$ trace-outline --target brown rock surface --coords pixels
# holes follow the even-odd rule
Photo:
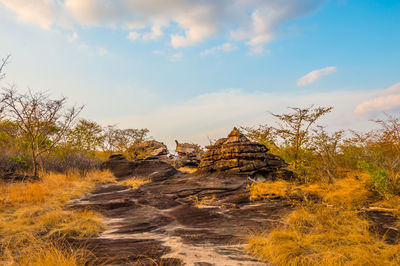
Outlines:
[[[286,170],[287,164],[281,157],[268,153],[269,149],[264,145],[252,142],[236,128],[234,128],[227,138],[219,139],[214,145],[206,147],[209,149],[203,154],[199,166],[199,170],[203,172],[209,172],[232,173],[250,176],[261,176],[274,179],[278,177],[281,177],[286,179],[294,176],[292,172]]]
[[[131,148],[130,146],[129,152],[135,160],[136,159],[156,158],[160,158],[165,157],[168,155],[168,151],[167,147],[164,143],[156,141],[157,140],[148,140],[150,141],[146,141],[136,144],[134,144]]]
[[[115,265],[156,265],[186,265],[267,265],[246,254],[244,248],[246,238],[250,232],[261,230],[268,230],[282,223],[283,218],[292,210],[292,205],[279,200],[264,202],[250,202],[249,197],[248,184],[247,179],[240,176],[223,177],[212,175],[178,174],[146,184],[135,190],[128,187],[116,184],[100,185],[90,194],[71,203],[69,208],[91,208],[101,212],[105,219],[108,229],[98,237],[89,239],[71,240],[71,244],[84,245],[99,259],[109,258],[108,263]],[[151,166],[152,171],[157,172],[164,171],[155,166]]]
[[[159,160],[143,160],[131,161],[126,159],[124,155],[120,154],[114,154],[110,156],[108,161],[102,163],[101,168],[104,169],[109,169],[115,176],[119,178],[136,177],[141,177],[150,178],[154,181],[156,180],[165,179],[177,173],[178,172],[174,167],[167,163],[163,161]]]

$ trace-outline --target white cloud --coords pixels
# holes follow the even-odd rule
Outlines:
[[[357,115],[361,116],[365,116],[369,114],[381,112],[385,111],[389,111],[400,108],[400,82],[390,87],[385,89],[373,98],[369,100],[363,102],[356,107],[354,111]]]
[[[176,48],[198,44],[213,36],[220,34],[226,36],[230,31],[232,38],[244,41],[251,49],[253,53],[261,53],[265,45],[272,41],[281,32],[282,26],[296,18],[302,16],[317,9],[326,0],[250,0],[246,1],[240,0],[206,0],[202,1],[194,0],[122,0],[116,1],[106,0],[0,0],[2,4],[17,14],[19,20],[38,25],[44,28],[60,27],[71,29],[74,25],[91,27],[96,26],[119,28],[135,31],[139,29],[148,31],[141,36],[145,40],[154,40],[163,36],[163,28],[168,29],[171,45]]]
[[[217,53],[219,51],[227,52],[231,52],[237,50],[238,48],[238,47],[230,43],[225,43],[223,44],[218,46],[205,50],[199,54],[202,56],[204,56]]]
[[[143,34],[143,40],[147,41],[148,40],[154,40],[162,36],[163,34],[161,26],[153,26],[151,31],[147,33]]]
[[[24,22],[36,24],[43,28],[49,29],[55,21],[56,17],[57,10],[58,4],[53,1],[39,0],[35,1],[23,0],[1,0],[0,3],[1,3],[8,8],[12,10],[16,13],[19,20]]]
[[[203,145],[208,144],[208,137],[213,139],[226,136],[234,126],[254,126],[260,124],[270,124],[274,121],[267,111],[281,113],[287,111],[287,107],[294,106],[309,106],[313,103],[317,106],[334,106],[335,110],[320,121],[330,129],[335,130],[352,128],[361,130],[367,129],[371,126],[369,121],[356,116],[353,112],[358,99],[370,97],[373,93],[360,91],[342,91],[308,94],[298,95],[294,98],[292,94],[279,94],[259,92],[248,93],[237,88],[200,95],[182,102],[178,105],[172,104],[156,108],[147,114],[119,117],[109,117],[105,123],[112,123],[112,121],[119,121],[121,127],[128,127],[134,125],[139,128],[149,128],[152,136],[168,144],[170,148],[174,148],[173,139],[194,142]]]
[[[72,34],[68,36],[68,40],[71,42],[76,42],[79,38],[79,34],[77,32],[73,32]]]
[[[315,70],[314,70],[302,77],[297,81],[297,85],[299,86],[303,86],[308,85],[316,81],[322,77],[333,73],[337,71],[336,67],[332,66],[324,68],[321,69]]]
[[[138,39],[141,35],[140,33],[132,31],[133,32],[129,32],[129,35],[128,33],[127,37],[129,40],[134,40]]]

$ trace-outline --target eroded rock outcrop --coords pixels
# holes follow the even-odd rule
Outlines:
[[[151,159],[152,160],[141,160],[131,161],[126,159],[124,155],[120,154],[114,154],[109,157],[109,160],[102,163],[101,168],[104,169],[109,169],[117,178],[133,177],[131,176],[149,178],[153,181],[166,179],[171,176],[178,172],[174,167],[164,161]]]
[[[146,141],[136,144],[135,144],[129,149],[129,153],[131,154],[133,158],[138,159],[151,159],[149,158],[155,159],[162,158],[160,159],[166,158],[168,154],[168,150],[167,147],[164,143],[156,141],[157,140],[148,140],[150,141]]]
[[[182,166],[196,167],[199,165],[201,157],[204,152],[199,145],[195,144],[187,143],[180,143],[176,140],[175,139],[176,144],[176,148],[177,156],[176,161],[178,162],[177,165]]]
[[[252,142],[236,128],[234,128],[227,138],[223,138],[216,141],[214,145],[206,147],[209,149],[203,154],[199,166],[199,170],[203,172],[219,172],[227,174],[231,173],[244,175],[252,177],[262,177],[272,179],[278,178],[289,179],[294,177],[294,173],[285,169],[288,165],[281,157],[268,153],[269,149],[264,145],[258,143]]]

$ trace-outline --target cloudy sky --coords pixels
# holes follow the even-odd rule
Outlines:
[[[7,67],[7,76],[3,83],[15,83],[22,91],[28,88],[49,92],[55,97],[62,95],[68,97],[71,103],[85,104],[84,117],[106,124],[116,124],[122,128],[149,128],[153,137],[167,143],[171,148],[174,139],[205,144],[211,139],[224,136],[234,126],[273,123],[267,111],[282,112],[289,106],[307,106],[311,104],[336,107],[323,122],[333,130],[343,128],[366,129],[374,125],[368,120],[386,112],[398,113],[400,104],[400,1],[384,0],[168,0],[0,0],[0,58],[12,53],[11,63]]]

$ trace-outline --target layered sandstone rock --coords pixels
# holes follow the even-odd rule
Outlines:
[[[281,157],[268,153],[269,149],[264,145],[258,143],[252,142],[236,128],[234,128],[227,138],[219,139],[214,145],[206,147],[209,149],[203,154],[199,166],[199,170],[205,172],[217,172],[241,174],[253,177],[262,177],[274,179],[280,177],[286,179],[294,177],[294,174],[290,171],[286,170],[287,164]]]

